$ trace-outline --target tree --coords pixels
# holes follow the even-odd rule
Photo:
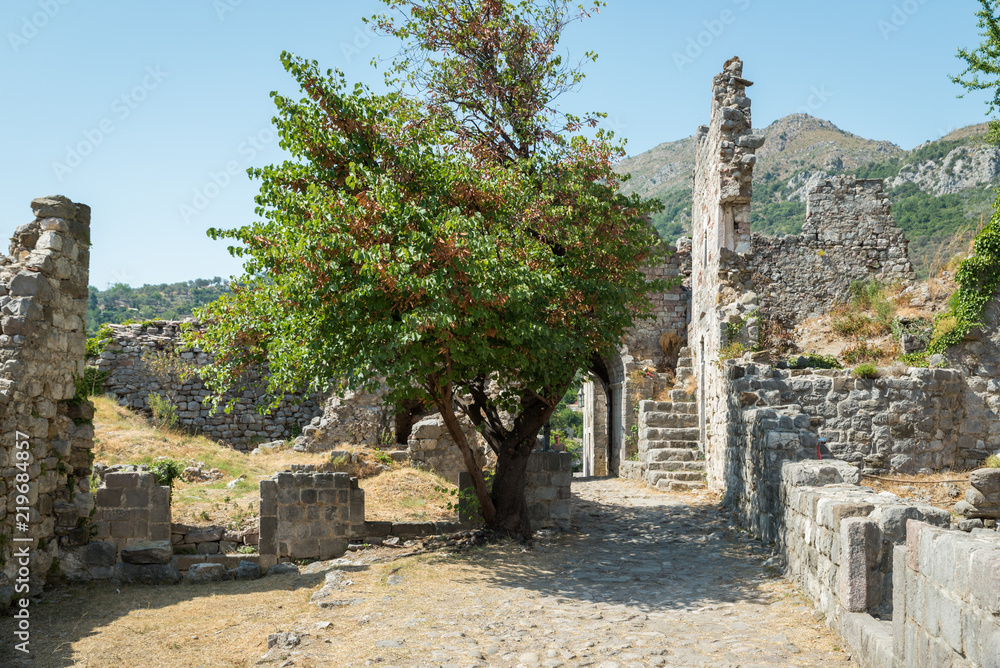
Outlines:
[[[299,102],[273,93],[280,143],[292,158],[284,163],[248,170],[262,182],[256,208],[261,220],[236,230],[208,230],[211,237],[237,240],[230,252],[245,259],[245,275],[235,290],[200,312],[208,326],[198,341],[216,360],[202,372],[216,396],[241,385],[250,367],[269,366],[268,392],[276,403],[285,392],[383,384],[398,407],[419,399],[435,406],[463,454],[489,527],[516,536],[531,535],[524,495],[525,470],[537,435],[580,370],[617,344],[636,318],[649,313],[648,291],[663,285],[646,282],[642,269],[662,257],[655,234],[644,218],[656,205],[617,193],[622,180],[610,167],[625,151],[611,136],[598,129],[590,139],[579,132],[599,117],[556,116],[553,98],[579,83],[583,76],[554,53],[562,30],[575,18],[564,2],[431,1],[394,2],[403,14],[400,24],[385,15],[374,19],[379,28],[402,39],[405,46],[387,77],[397,90],[379,96],[362,85],[349,86],[342,74],[284,52],[282,61],[306,95]],[[489,490],[459,424],[458,413],[471,420],[497,456],[497,471]]]
[[[1000,0],[978,0],[982,8],[976,14],[983,41],[978,47],[972,50],[959,48],[958,57],[965,62],[966,68],[959,76],[951,77],[952,81],[960,85],[968,91],[977,91],[984,90],[993,92],[993,98],[989,103],[988,115],[1000,111]],[[989,123],[988,139],[994,143],[1000,143],[1000,121],[992,117]]]

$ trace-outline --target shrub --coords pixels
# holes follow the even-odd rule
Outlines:
[[[876,362],[894,357],[894,352],[874,345],[870,345],[867,341],[861,341],[856,344],[844,350],[841,354],[842,359],[849,364],[867,363]]]
[[[790,368],[799,369],[813,368],[826,369],[839,369],[843,368],[834,356],[823,355],[816,353],[808,353],[788,360]]]
[[[863,379],[873,379],[878,377],[878,371],[876,365],[866,363],[864,364],[860,364],[854,368],[852,372],[855,377]]]
[[[156,478],[157,484],[172,487],[175,480],[180,477],[184,469],[184,464],[178,461],[170,459],[160,459],[150,466],[150,469]]]
[[[862,313],[851,312],[834,317],[831,324],[833,330],[838,334],[845,337],[862,338],[872,338],[882,336],[891,332],[891,327],[886,323],[877,321]]]
[[[176,409],[171,401],[157,393],[150,393],[147,398],[148,403],[151,411],[154,424],[158,427],[163,428],[172,428],[176,426],[178,421],[178,417]]]
[[[721,349],[719,355],[720,364],[723,360],[736,359],[741,357],[748,352],[752,352],[752,349],[744,344],[739,342],[733,342]]]
[[[984,467],[989,468],[1000,468],[1000,455],[994,454],[987,458],[984,463]]]

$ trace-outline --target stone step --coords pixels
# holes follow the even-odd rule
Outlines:
[[[688,413],[656,412],[640,413],[639,420],[639,428],[695,428],[699,426],[698,415]]]
[[[681,367],[688,368],[693,368],[693,358],[689,356],[683,356],[678,358],[677,364],[675,368],[679,370]]]
[[[698,441],[700,436],[700,431],[697,427],[691,428],[676,428],[667,427],[663,428],[649,428],[641,429],[639,435],[640,440],[653,441]]]
[[[697,414],[697,406],[687,402],[680,403],[671,401],[659,401],[645,400],[640,403],[640,415],[643,413],[663,413],[686,414]]]
[[[640,440],[641,443],[645,443],[645,449],[648,451],[653,451],[661,449],[699,449],[701,444],[697,441],[685,440]]]
[[[679,349],[678,353],[679,357],[692,357],[690,347],[686,346]]]
[[[683,389],[673,389],[668,392],[671,402],[695,402],[695,393],[689,393]]]
[[[673,471],[651,470],[646,473],[646,478],[649,485],[659,487],[659,483],[664,480],[679,482],[687,482],[704,483],[704,471]]]
[[[672,492],[688,492],[706,488],[706,484],[702,482],[679,481],[666,479],[661,479],[656,483],[655,487],[660,490]]]
[[[663,449],[649,450],[647,453],[646,461],[651,464],[655,462],[663,462],[678,461],[682,462],[693,461],[697,461],[700,456],[699,449]]]
[[[701,461],[661,461],[659,462],[649,462],[646,466],[646,470],[650,472],[654,471],[677,472],[689,472],[694,471],[701,472],[705,470],[705,462]]]

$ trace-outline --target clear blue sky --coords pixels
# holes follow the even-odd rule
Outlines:
[[[375,0],[180,0],[155,2],[128,0],[4,0],[0,15],[0,71],[6,92],[0,126],[3,168],[0,184],[0,227],[4,236],[31,218],[28,202],[35,196],[61,194],[93,206],[91,284],[104,288],[115,281],[137,285],[239,274],[240,265],[227,254],[225,243],[208,240],[205,228],[237,226],[253,220],[255,185],[244,169],[277,161],[282,157],[269,122],[273,114],[269,91],[294,92],[277,58],[283,48],[345,71],[349,79],[377,85],[381,78],[368,64],[374,56],[392,56],[399,46],[388,38],[366,35],[361,19],[383,7]],[[628,138],[631,155],[689,135],[708,118],[711,76],[734,54],[744,58],[746,77],[753,80],[754,122],[760,128],[787,114],[805,110],[863,137],[888,140],[907,148],[985,118],[984,96],[955,99],[960,90],[947,79],[962,70],[955,49],[979,43],[974,0],[846,0],[835,3],[794,0],[613,0],[598,17],[572,27],[563,44],[571,55],[594,49],[601,54],[580,91],[562,100],[566,110],[606,110],[612,128]]]

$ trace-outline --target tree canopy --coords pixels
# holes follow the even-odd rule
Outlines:
[[[199,342],[216,356],[206,381],[218,393],[239,386],[247,368],[268,364],[270,396],[276,401],[286,392],[384,385],[392,402],[421,399],[436,405],[463,454],[489,526],[516,535],[530,534],[523,492],[525,466],[539,431],[581,369],[619,343],[626,330],[649,310],[648,290],[663,287],[646,281],[642,269],[661,258],[656,235],[644,218],[654,205],[617,193],[621,179],[610,167],[624,152],[621,144],[599,129],[589,138],[580,131],[598,120],[565,114],[557,124],[553,98],[583,78],[554,52],[563,27],[588,11],[571,12],[564,2],[505,2],[486,0],[392,2],[404,17],[375,17],[379,28],[402,39],[404,46],[388,77],[397,90],[380,95],[310,61],[284,52],[280,58],[305,95],[299,101],[273,93],[280,146],[291,156],[283,163],[249,170],[262,183],[256,210],[261,220],[237,229],[208,231],[212,237],[234,239],[230,252],[246,261],[240,285],[200,313],[208,325]],[[498,458],[492,489],[487,490],[455,411],[472,421]]]

